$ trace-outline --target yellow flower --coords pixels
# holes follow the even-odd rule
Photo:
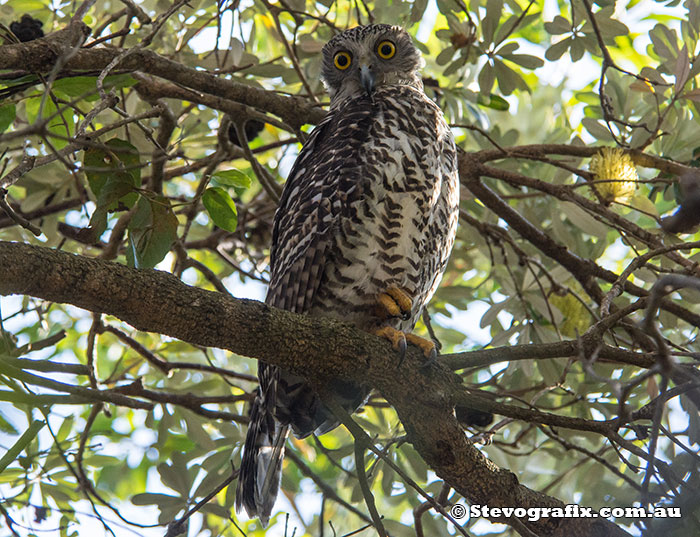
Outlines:
[[[590,159],[589,169],[594,176],[595,181],[594,186],[599,195],[608,203],[615,201],[623,201],[631,197],[635,190],[638,179],[638,175],[632,160],[621,148],[604,147]]]

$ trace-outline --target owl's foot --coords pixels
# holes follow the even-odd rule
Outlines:
[[[433,341],[423,338],[411,333],[406,333],[406,340],[420,348],[423,352],[426,361],[422,367],[426,368],[433,365],[437,362],[437,350],[436,345]]]
[[[405,356],[407,345],[406,333],[387,326],[383,326],[373,331],[375,335],[382,337],[390,341],[395,349],[399,351],[400,356],[399,361],[399,365],[402,363]]]
[[[405,289],[394,286],[387,289],[386,292],[380,293],[377,297],[378,313],[379,318],[386,319],[399,317],[406,321],[411,317],[413,306],[412,300]]]
[[[375,329],[373,333],[390,341],[393,347],[399,351],[399,362],[397,367],[401,366],[406,355],[407,341],[417,346],[423,351],[426,361],[423,367],[427,367],[436,363],[437,357],[437,351],[436,346],[432,341],[422,338],[411,333],[406,333],[388,326]]]

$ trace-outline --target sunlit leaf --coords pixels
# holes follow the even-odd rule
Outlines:
[[[237,212],[235,204],[228,193],[223,189],[219,187],[211,187],[206,189],[202,197],[202,202],[213,221],[217,226],[231,232],[235,231],[237,224]]]

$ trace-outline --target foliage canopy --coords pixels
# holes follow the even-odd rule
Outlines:
[[[283,181],[307,133],[322,116],[326,97],[319,79],[321,46],[340,29],[370,21],[402,24],[425,56],[425,91],[441,105],[461,148],[462,211],[458,239],[445,277],[418,332],[430,333],[442,343],[442,365],[459,373],[465,389],[456,399],[458,419],[474,408],[495,413],[498,419],[484,426],[464,425],[465,433],[496,466],[511,471],[523,485],[565,502],[594,507],[680,506],[683,519],[618,518],[615,523],[638,535],[699,534],[700,396],[698,371],[700,315],[700,173],[699,1],[650,2],[482,0],[234,1],[87,0],[83,3],[11,0],[0,5],[2,20],[19,22],[24,13],[42,22],[47,37],[20,43],[16,35],[39,37],[36,23],[24,18],[24,33],[0,24],[0,241],[14,241],[146,269],[157,267],[200,289],[263,298],[272,219]],[[0,295],[15,295],[0,302],[0,445],[8,450],[0,460],[0,509],[8,534],[27,535],[59,527],[61,535],[82,535],[86,528],[123,535],[175,535],[263,535],[266,531],[232,512],[235,474],[246,430],[246,406],[255,387],[256,360],[134,328],[98,304],[89,312],[40,293],[29,293],[0,273]],[[356,458],[357,432],[342,427],[318,439],[290,442],[272,534],[319,535],[372,534],[408,535],[563,534],[565,529],[502,519],[449,521],[450,506],[476,498],[433,469],[379,390],[355,420],[375,447]],[[172,313],[159,305],[144,303],[157,323]],[[372,517],[363,477],[367,478],[381,522]],[[28,258],[4,259],[0,248],[0,266],[23,265]],[[587,534],[573,522],[569,535]]]

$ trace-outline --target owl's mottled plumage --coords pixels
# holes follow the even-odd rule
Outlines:
[[[454,140],[439,108],[424,94],[419,73],[421,58],[409,35],[400,26],[374,25],[353,28],[334,37],[324,46],[322,76],[331,96],[330,112],[313,131],[291,170],[274,221],[271,255],[271,279],[266,301],[270,305],[300,313],[334,317],[372,332],[384,326],[409,332],[434,292],[445,269],[456,233],[459,191]],[[304,380],[279,368],[259,363],[260,389],[253,405],[235,504],[267,524],[278,490],[285,439],[290,428],[299,437],[328,432],[339,423]],[[378,315],[377,296],[391,288],[403,289],[413,304],[407,315],[390,317]],[[339,380],[331,387],[342,405],[351,412],[363,404],[368,394],[368,388]],[[396,50],[391,58],[381,58],[379,45],[389,40]],[[349,65],[336,66],[335,59],[340,52],[349,54]]]

